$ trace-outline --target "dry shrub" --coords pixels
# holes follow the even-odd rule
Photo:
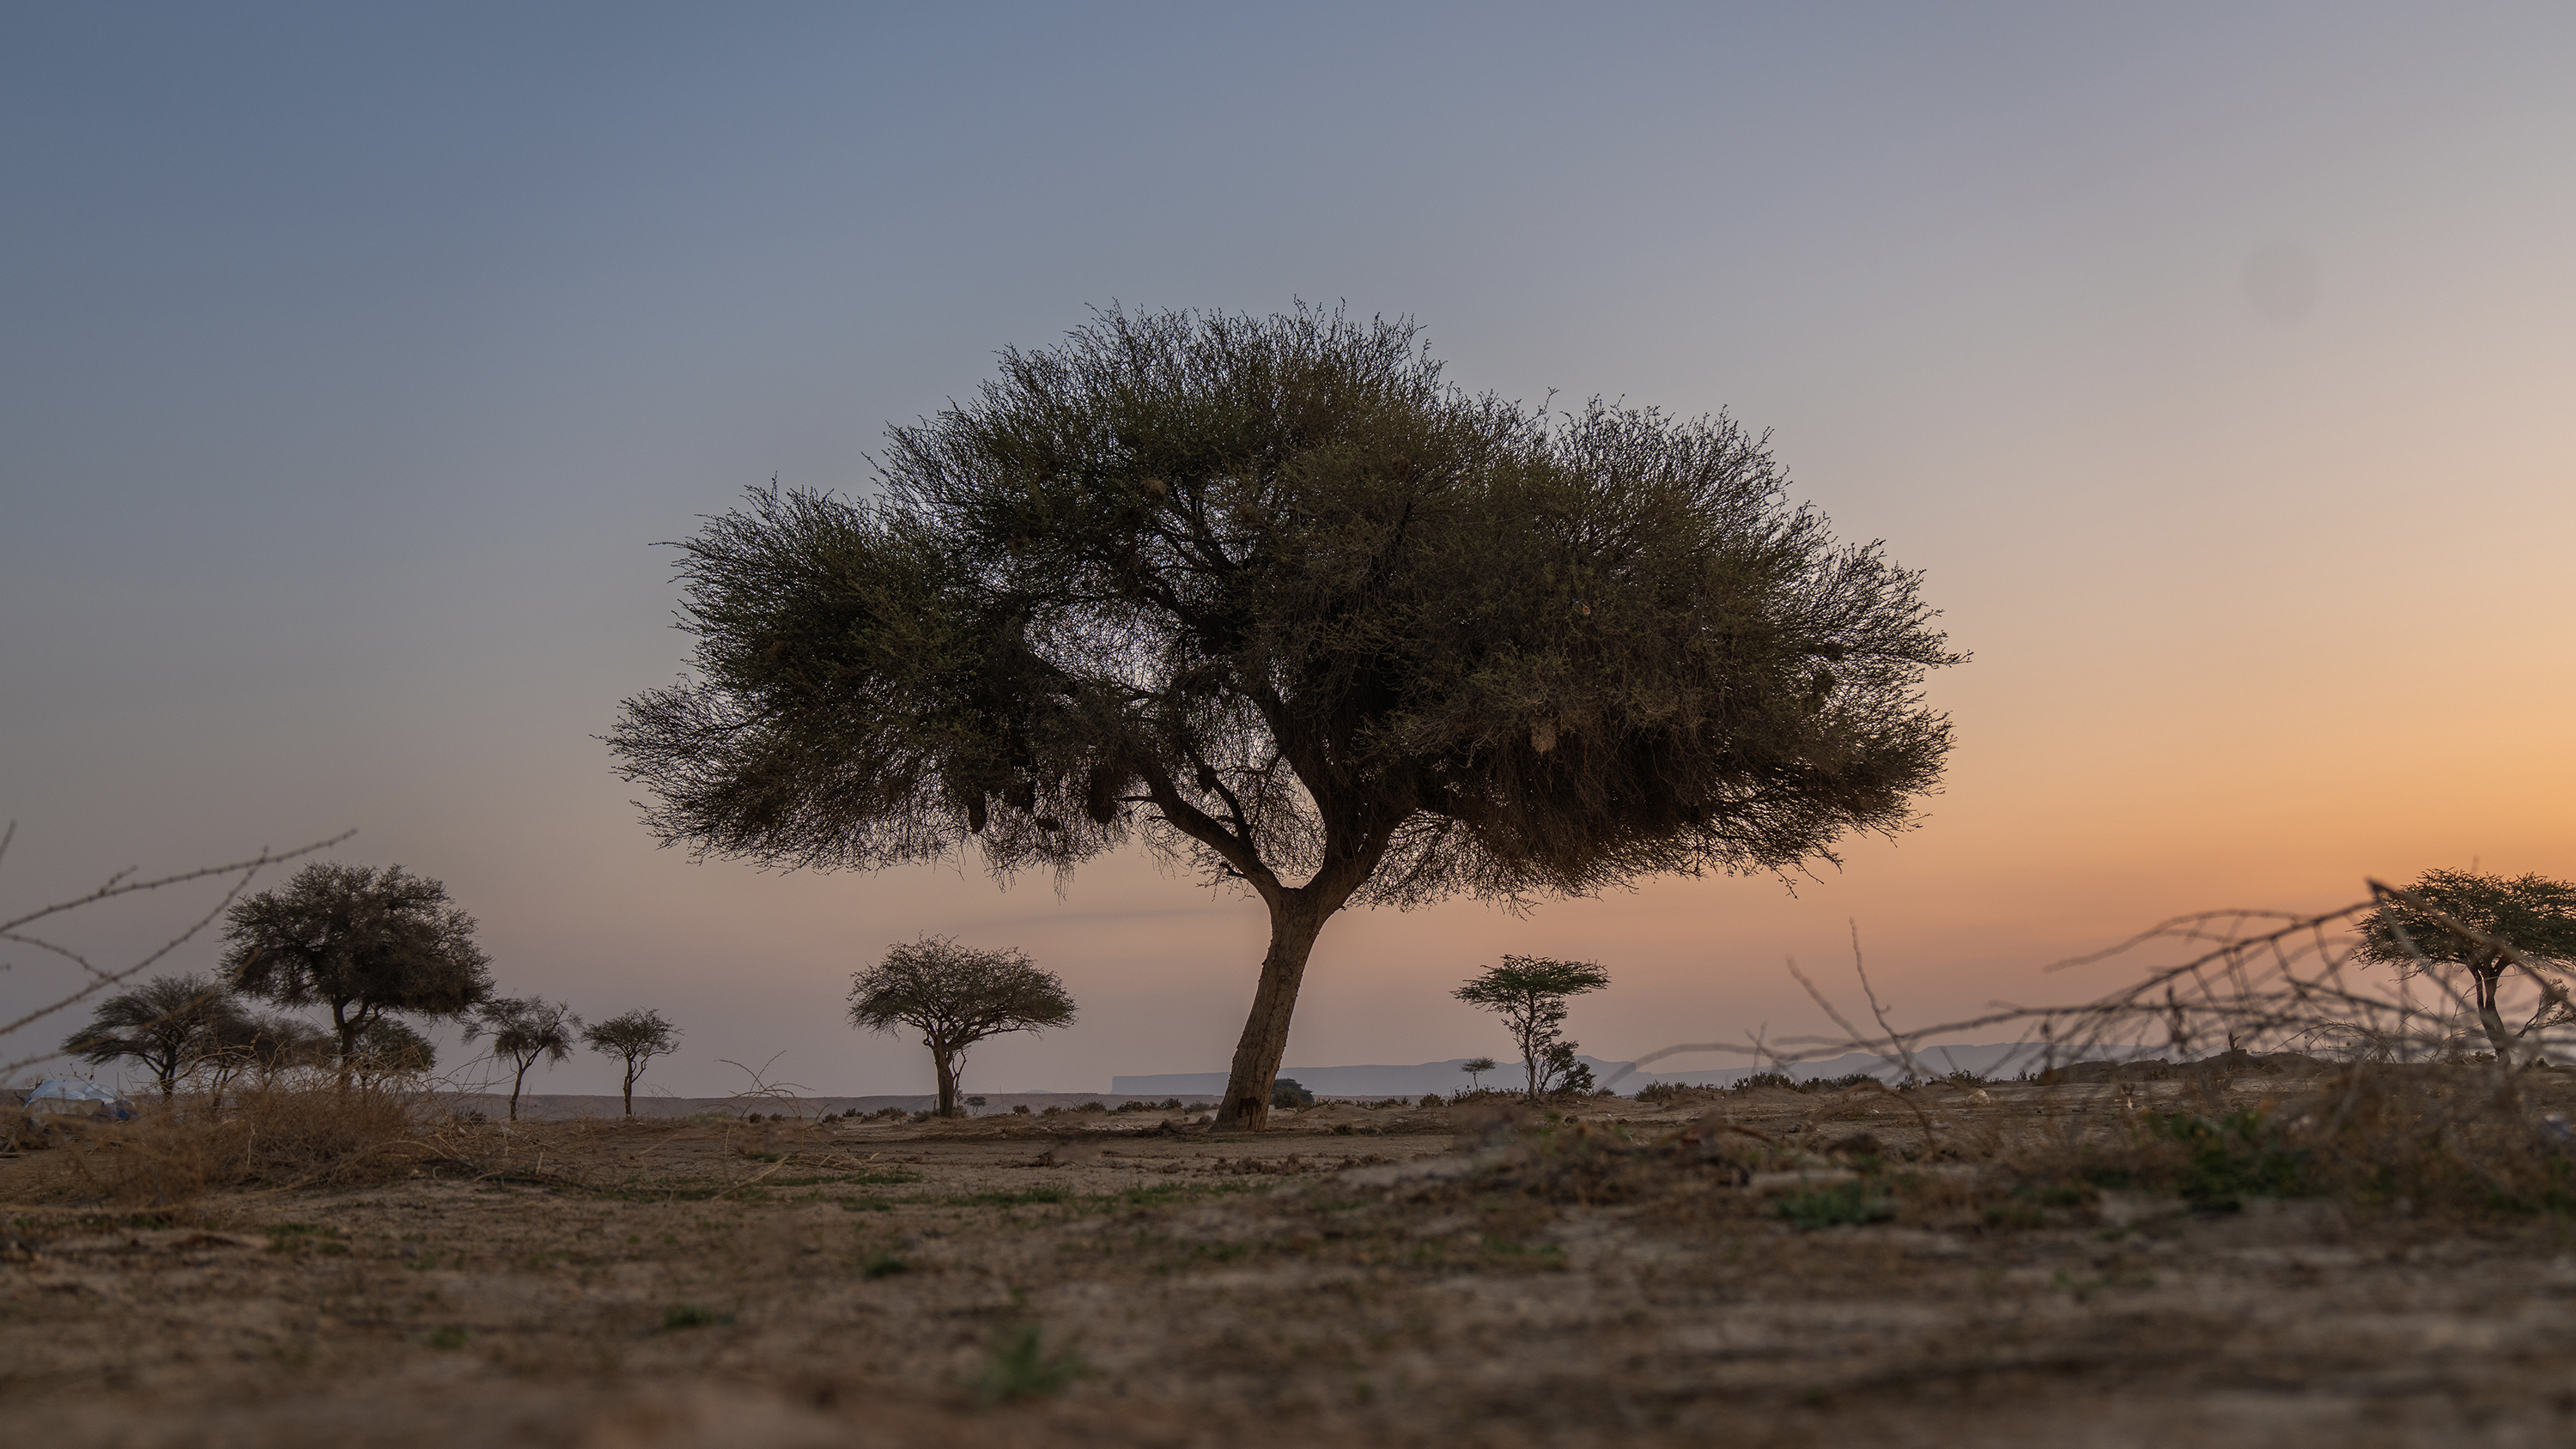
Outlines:
[[[2499,1071],[2491,1066],[2361,1065],[2322,1085],[2284,1132],[2293,1143],[2309,1144],[2319,1184],[2357,1201],[2415,1210],[2438,1208],[2563,1214],[2576,1211],[2576,1145],[2552,1105],[2563,1107],[2571,1092],[2562,1073]]]
[[[405,1176],[435,1151],[421,1130],[425,1097],[401,1084],[354,1083],[343,1092],[326,1077],[254,1083],[229,1095],[218,1116],[194,1106],[173,1110],[154,1105],[133,1123],[85,1134],[71,1143],[71,1170],[88,1189],[111,1202],[160,1208],[186,1204],[210,1191],[251,1186],[278,1188],[354,1185]]]
[[[2356,1063],[2294,1082],[2204,1079],[2185,1090],[2132,1099],[2113,1121],[1989,1138],[1986,1174],[1966,1191],[1927,1195],[1982,1203],[1988,1225],[2039,1227],[2080,1219],[2103,1190],[2132,1191],[2172,1197],[2199,1211],[2229,1211],[2263,1198],[2328,1198],[2362,1214],[2483,1218],[2576,1213],[2576,1148],[2559,1111],[2576,1092],[2565,1072],[2500,1070],[2487,1063]]]

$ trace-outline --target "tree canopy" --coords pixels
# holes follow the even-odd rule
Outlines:
[[[101,1001],[88,1024],[65,1041],[63,1050],[97,1067],[122,1059],[136,1060],[153,1074],[165,1103],[173,1096],[176,1082],[203,1061],[220,1054],[252,1029],[249,1017],[222,984],[196,975],[160,976]]]
[[[1453,992],[1454,998],[1498,1014],[1518,1047],[1527,1071],[1527,1095],[1534,1100],[1552,1086],[1569,1090],[1590,1085],[1590,1069],[1575,1060],[1575,1043],[1561,1040],[1559,1029],[1568,1014],[1567,998],[1608,987],[1609,973],[1595,964],[1506,954],[1499,965],[1489,967]]]
[[[1830,854],[1840,833],[1901,829],[1947,754],[1949,726],[1918,697],[1924,671],[1954,662],[1910,574],[1793,504],[1765,443],[1725,417],[1686,419],[1598,402],[1558,416],[1450,386],[1411,324],[1306,310],[1270,318],[1110,311],[1045,352],[1004,351],[997,378],[935,418],[891,429],[876,501],[762,491],[682,545],[683,627],[698,636],[697,678],[630,698],[609,742],[663,843],[788,866],[871,868],[943,857],[972,839],[995,870],[1066,869],[1131,840],[1263,899],[1273,936],[1218,1120],[1260,1126],[1316,933],[1347,904],[1416,905],[1460,893],[1510,904],[1596,891],[1649,873],[1774,870]]]
[[[451,903],[442,883],[410,874],[397,864],[380,869],[318,861],[299,870],[285,885],[241,899],[228,911],[221,967],[232,990],[290,1007],[322,1005],[330,1010],[339,1059],[345,1069],[357,1061],[361,1039],[373,1022],[392,1012],[453,1019],[491,996],[489,961],[474,940],[474,921]]]
[[[1073,1000],[1056,974],[1042,970],[1017,949],[981,950],[960,946],[951,938],[926,936],[915,942],[892,947],[881,962],[853,974],[850,1016],[855,1026],[872,1031],[919,1030],[933,1057],[940,1116],[956,1116],[958,1080],[964,1052],[974,1044],[995,1035],[1068,1026],[1077,1015]]]
[[[2515,878],[2436,868],[2425,872],[2408,890],[2427,906],[2474,930],[2507,942],[2536,962],[2563,969],[2576,967],[2576,884],[2527,874]],[[2546,999],[2520,1028],[2508,1027],[2498,1002],[2509,958],[2450,931],[2426,910],[2401,900],[2387,900],[2362,921],[2357,958],[2396,965],[2420,964],[2463,967],[2471,982],[2473,1008],[2500,1061],[2509,1054],[2512,1043],[2534,1028],[2560,1019]]]

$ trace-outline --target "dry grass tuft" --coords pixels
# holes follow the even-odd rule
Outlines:
[[[161,1208],[184,1207],[211,1191],[245,1187],[289,1188],[344,1187],[405,1177],[438,1152],[423,1129],[426,1101],[422,1093],[397,1085],[357,1083],[342,1091],[326,1078],[259,1082],[229,1095],[219,1114],[190,1103],[171,1110],[154,1103],[135,1122],[82,1134],[65,1145],[66,1186],[115,1204]]]
[[[2499,1070],[2490,1064],[2360,1063],[2290,1085],[2263,1083],[2257,1101],[2211,1088],[2151,1099],[2121,1114],[2115,1130],[2096,1137],[2028,1140],[1996,1162],[2002,1176],[2063,1195],[2082,1189],[2136,1189],[2172,1195],[2202,1210],[2231,1210],[2254,1198],[2325,1198],[2357,1211],[2480,1217],[2576,1213],[2576,1150],[2558,1113],[2576,1093],[2566,1073]]]

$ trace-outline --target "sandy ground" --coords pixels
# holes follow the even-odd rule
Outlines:
[[[356,1190],[219,1194],[174,1217],[81,1204],[55,1151],[0,1162],[0,1405],[13,1444],[146,1446],[567,1444],[584,1446],[1542,1444],[2540,1445],[2576,1442],[2576,1236],[2559,1217],[2466,1229],[2291,1201],[2214,1214],[2114,1193],[2077,1204],[1949,1191],[1978,1169],[1940,1161],[1942,1132],[2074,1130],[2120,1107],[2110,1091],[1941,1088],[1819,1112],[1816,1098],[1783,1091],[1730,1094],[1737,1123],[1815,1149],[1804,1180],[1682,1155],[1625,1178],[1558,1169],[1507,1149],[1500,1126],[1447,1110],[1322,1108],[1259,1136],[1215,1137],[1148,1115],[914,1126],[644,1123],[458,1127],[475,1160]],[[1830,1149],[1864,1131],[1917,1162],[1889,1221],[1802,1231],[1781,1204],[1841,1181]],[[1702,1111],[1605,1101],[1576,1113],[1588,1141],[1669,1142]]]

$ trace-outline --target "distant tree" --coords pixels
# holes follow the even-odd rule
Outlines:
[[[1536,1095],[1560,1095],[1573,1096],[1590,1095],[1595,1089],[1595,1077],[1590,1067],[1577,1059],[1579,1043],[1561,1038],[1546,1046],[1537,1063]]]
[[[1470,1076],[1472,1090],[1481,1090],[1481,1075],[1496,1070],[1497,1064],[1495,1060],[1489,1057],[1476,1057],[1464,1062],[1461,1067],[1461,1071]]]
[[[196,1070],[206,1089],[209,1116],[220,1115],[225,1095],[233,1081],[248,1072],[268,1076],[287,1070],[330,1067],[336,1057],[333,1034],[305,1020],[280,1014],[252,1015],[246,1012],[228,1016],[218,1025],[214,1049],[198,1061]]]
[[[370,1023],[360,1038],[352,1065],[353,1076],[371,1088],[391,1078],[420,1076],[434,1069],[436,1057],[434,1044],[409,1024],[393,1017],[380,1017]]]
[[[300,1069],[317,1069],[330,1066],[338,1059],[338,1046],[335,1034],[306,1020],[282,1014],[264,1014],[253,1019],[244,1042],[255,1069],[265,1073],[276,1073]]]
[[[633,1116],[633,1088],[652,1058],[677,1051],[681,1032],[654,1010],[634,1010],[585,1028],[582,1037],[594,1052],[621,1059],[623,1068],[622,1091],[625,1116]]]
[[[2513,878],[2437,868],[2426,872],[2408,889],[2427,906],[2489,936],[2504,940],[2535,962],[2563,971],[2576,966],[2576,884],[2529,874]],[[2359,959],[2403,966],[2460,967],[2469,979],[2473,1007],[2500,1063],[2510,1058],[2514,1043],[2536,1027],[2561,1023],[2565,1018],[2546,998],[2520,1029],[2507,1026],[2497,999],[2510,962],[2501,952],[2477,945],[2446,929],[2426,911],[2391,899],[2362,921]]]
[[[1499,1015],[1519,1050],[1527,1071],[1527,1095],[1533,1100],[1558,1086],[1576,1070],[1581,1070],[1588,1087],[1590,1073],[1572,1061],[1573,1043],[1565,1043],[1562,1059],[1549,1056],[1560,1041],[1559,1028],[1568,1015],[1567,997],[1603,989],[1610,983],[1608,973],[1595,964],[1506,954],[1499,965],[1490,967],[1453,992],[1455,998]]]
[[[1017,949],[979,950],[960,946],[951,938],[926,936],[911,944],[894,946],[880,963],[855,973],[849,997],[851,1020],[863,1030],[892,1032],[903,1026],[918,1030],[933,1059],[941,1117],[958,1116],[958,1076],[967,1049],[994,1035],[1067,1026],[1075,1019],[1075,1004],[1055,974],[1041,970]]]
[[[248,1022],[247,1014],[222,984],[196,975],[159,976],[99,1003],[89,1024],[66,1040],[62,1049],[96,1067],[131,1058],[153,1073],[165,1103],[172,1098],[177,1081],[195,1070],[200,1062],[227,1049],[231,1036]]]
[[[525,1074],[540,1058],[557,1063],[567,1058],[583,1030],[583,1022],[562,1003],[550,1003],[541,998],[518,999],[504,998],[481,1003],[465,1024],[463,1035],[469,1042],[488,1035],[494,1057],[508,1060],[515,1068],[508,1112],[509,1120],[516,1121]]]
[[[474,920],[450,903],[443,884],[403,871],[319,862],[304,867],[282,887],[240,900],[228,913],[222,967],[233,990],[290,1007],[321,1005],[329,1008],[343,1082],[355,1065],[360,1040],[374,1021],[393,1013],[455,1019],[491,997],[489,961],[473,939]]]
[[[865,869],[947,857],[976,841],[995,873],[1074,866],[1133,839],[1263,901],[1271,939],[1217,1118],[1222,1127],[1262,1126],[1307,962],[1325,922],[1348,905],[1418,904],[1461,893],[1503,902],[1591,892],[1647,874],[1766,871],[1822,857],[1845,832],[1903,829],[1941,773],[1950,727],[1918,694],[1926,670],[1956,662],[1907,572],[1793,504],[1765,443],[1723,416],[1689,421],[1598,403],[1564,417],[1455,389],[1408,324],[1303,310],[1271,318],[1109,311],[1050,351],[1002,354],[999,379],[932,419],[891,429],[878,502],[769,490],[684,543],[682,627],[698,636],[698,679],[630,698],[609,741],[623,775],[657,797],[645,818],[664,843],[783,865]]]
[[[1274,1079],[1272,1087],[1272,1099],[1270,1104],[1273,1109],[1300,1109],[1314,1104],[1314,1094],[1292,1078],[1281,1077]]]

